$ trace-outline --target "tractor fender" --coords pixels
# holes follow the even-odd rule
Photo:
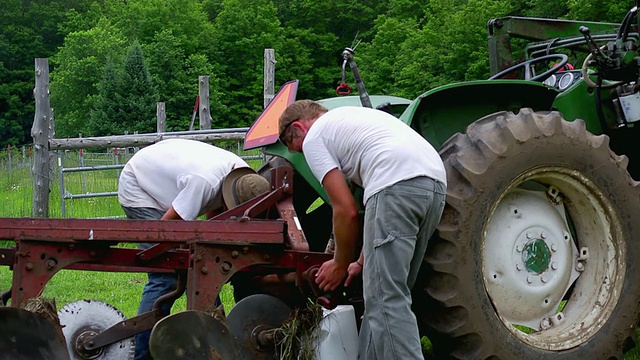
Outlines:
[[[558,94],[557,90],[538,82],[519,80],[480,80],[446,85],[430,90],[421,95],[410,104],[400,117],[402,121],[408,124],[430,142],[437,149],[456,133],[464,133],[467,126],[482,117],[500,111],[512,111],[516,112],[521,108],[530,108],[536,111],[548,111],[552,109],[553,102]]]

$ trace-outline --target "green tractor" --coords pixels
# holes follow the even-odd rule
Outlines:
[[[634,260],[640,258],[640,193],[636,179],[640,179],[640,155],[635,144],[640,137],[640,82],[638,0],[620,24],[511,17],[492,20],[488,22],[491,77],[486,80],[450,84],[427,91],[412,101],[402,98],[368,95],[353,59],[353,49],[345,48],[341,94],[345,92],[344,73],[347,64],[354,72],[360,95],[320,100],[328,108],[347,105],[376,107],[393,113],[437,147],[446,166],[448,181],[447,205],[437,231],[430,243],[414,293],[414,309],[423,334],[432,341],[437,358],[478,359],[623,359],[623,353],[635,346],[640,302],[640,267]],[[267,154],[286,159],[295,169],[293,202],[312,250],[321,251],[330,235],[330,211],[327,196],[308,168],[301,154],[292,154],[274,137],[262,147]],[[307,208],[319,197],[326,203],[310,213]]]

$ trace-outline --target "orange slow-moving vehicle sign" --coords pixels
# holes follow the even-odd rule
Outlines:
[[[278,122],[280,115],[285,111],[286,107],[295,101],[299,80],[294,80],[284,84],[280,90],[253,124],[248,131],[245,137],[243,150],[247,150],[272,144],[278,141],[279,133],[279,126]]]

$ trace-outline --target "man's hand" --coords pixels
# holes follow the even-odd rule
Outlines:
[[[347,271],[348,275],[346,280],[344,284],[346,288],[347,287],[349,286],[353,279],[361,275],[363,269],[361,264],[356,261],[357,262],[353,262],[348,266]]]
[[[347,269],[340,266],[333,258],[323,263],[317,273],[316,282],[321,290],[326,291],[332,291],[336,289],[341,283],[347,274]]]

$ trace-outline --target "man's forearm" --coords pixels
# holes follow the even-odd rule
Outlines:
[[[345,216],[345,214],[334,213],[334,226],[335,246],[334,259],[342,266],[347,267],[350,263],[354,261],[355,255],[355,249],[359,231],[358,219],[357,216]]]

